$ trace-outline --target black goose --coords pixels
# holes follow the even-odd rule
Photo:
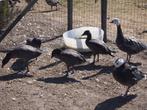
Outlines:
[[[60,0],[46,0],[47,4],[51,6],[51,11],[54,5],[55,7],[56,5],[56,11],[57,9],[57,5],[60,4],[61,5],[59,1]]]
[[[111,54],[116,52],[111,50],[110,50],[108,46],[102,41],[101,41],[94,39],[91,38],[91,34],[89,30],[87,30],[81,35],[83,36],[84,35],[88,36],[87,37],[85,42],[86,44],[92,52],[94,57],[93,60],[92,64],[96,63],[95,62],[95,58],[97,54],[98,56],[98,61],[99,59],[99,54],[107,54],[113,57],[115,57]]]
[[[27,45],[29,45],[35,48],[36,48],[40,49],[42,41],[40,40],[42,39],[36,38],[30,38],[26,40],[23,42],[23,44],[20,44],[15,46],[8,49],[5,49],[3,45],[2,47],[1,45],[0,52],[6,53],[14,49],[19,47],[20,46],[21,47],[24,43]]]
[[[131,87],[136,84],[138,84],[136,83],[145,77],[145,75],[142,75],[144,74],[140,71],[138,69],[136,66],[129,65],[127,62],[120,58],[121,59],[117,59],[114,63],[114,67],[113,74],[114,79],[120,83],[121,84],[127,86],[127,89],[124,95],[125,97],[128,93],[130,88]]]
[[[76,51],[71,49],[64,49],[66,50],[58,49],[54,49],[52,52],[51,58],[54,57],[59,59],[65,63],[67,67],[67,73],[65,76],[67,77],[69,74],[68,73],[70,70],[71,68],[72,70],[72,75],[74,73],[73,69],[74,65],[80,64],[85,62],[86,61],[83,55]]]
[[[19,58],[25,60],[23,61],[27,63],[27,73],[26,71],[25,75],[29,75],[29,69],[28,65],[30,60],[36,58],[41,55],[42,51],[41,50],[28,45],[21,45],[21,46],[9,49],[6,49],[5,52],[7,52],[6,55],[2,61],[2,68],[8,63],[11,58]]]
[[[142,51],[147,49],[147,45],[144,44],[140,42],[133,40],[134,39],[125,38],[122,31],[121,26],[120,20],[117,18],[115,18],[110,22],[116,24],[117,28],[117,31],[116,44],[120,50],[121,50],[127,53],[127,61],[130,62],[131,55],[136,54]]]
[[[29,45],[36,48],[40,48],[41,47],[41,43],[42,43],[40,39],[38,38],[33,38],[31,39],[27,39],[26,41],[26,45]]]

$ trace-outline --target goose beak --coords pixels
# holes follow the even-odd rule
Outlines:
[[[113,23],[113,21],[108,22],[111,23]]]
[[[77,39],[86,39],[87,37],[87,36],[83,34]]]

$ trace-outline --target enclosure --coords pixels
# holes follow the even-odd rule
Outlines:
[[[125,91],[126,87],[121,85],[113,79],[112,75],[113,65],[114,60],[118,58],[126,58],[126,54],[118,49],[114,43],[116,36],[116,27],[109,23],[115,16],[121,19],[122,27],[124,34],[129,37],[133,36],[142,42],[147,43],[147,19],[147,0],[107,0],[107,17],[106,13],[102,13],[101,6],[101,0],[97,0],[96,4],[94,0],[73,0],[73,18],[69,17],[68,14],[69,13],[67,0],[60,0],[62,5],[58,5],[57,9],[56,11],[56,7],[51,8],[44,0],[38,0],[38,4],[36,3],[33,8],[23,17],[3,40],[0,44],[1,47],[10,47],[15,45],[20,44],[26,39],[32,37],[48,38],[49,40],[45,43],[42,44],[41,49],[46,51],[31,65],[30,70],[34,73],[34,77],[21,77],[16,74],[19,70],[18,63],[20,66],[20,62],[14,59],[11,60],[4,68],[0,68],[0,98],[2,99],[0,103],[0,108],[4,110],[73,110],[140,110],[147,110],[147,96],[146,92],[147,88],[147,82],[144,80],[140,81],[137,85],[133,86],[130,91],[134,93],[138,95],[131,95],[124,100],[118,96]],[[88,64],[91,58],[86,59],[89,61],[85,64],[75,68],[75,73],[66,79],[62,77],[66,68],[65,63],[51,59],[51,53],[53,49],[60,47],[64,45],[62,38],[63,33],[68,30],[68,26],[72,24],[72,28],[87,26],[102,27],[102,15],[108,19],[104,19],[103,23],[106,23],[107,37],[107,44],[113,48],[117,51],[114,58],[110,56],[100,55],[100,61],[93,66]],[[140,62],[143,64],[138,68],[146,73],[147,69],[147,56],[146,52],[142,52],[132,57],[132,61],[136,63]],[[18,14],[28,5],[25,1],[21,0],[21,3],[17,3],[15,9],[20,10]],[[6,53],[0,53],[1,61],[5,54]],[[14,21],[17,16],[13,17]],[[8,23],[11,24],[12,20]],[[102,5],[106,5],[105,3]]]

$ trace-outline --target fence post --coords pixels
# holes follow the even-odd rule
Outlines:
[[[13,28],[21,19],[33,6],[38,0],[32,0],[28,5],[17,17],[8,27],[0,36],[0,43],[5,37]]]
[[[101,27],[104,31],[104,40],[103,38],[104,42],[107,42],[107,0],[101,0]]]
[[[67,6],[68,10],[67,8],[68,14],[68,19],[67,17],[68,23],[68,30],[71,30],[73,27],[73,0],[67,0],[67,2],[68,8]]]

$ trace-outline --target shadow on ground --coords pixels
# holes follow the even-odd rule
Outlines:
[[[18,72],[14,73],[1,76],[0,77],[0,81],[7,81],[16,79],[21,78],[27,77],[31,77],[32,76],[27,76],[18,74]]]
[[[44,78],[40,78],[36,80],[38,81],[42,81],[46,83],[52,83],[61,84],[68,83],[72,83],[81,82],[75,79],[63,76],[61,77],[54,77]]]
[[[115,110],[121,107],[126,104],[138,96],[136,95],[129,95],[125,97],[121,96],[118,96],[113,98],[107,99],[107,100],[103,102],[98,104],[95,108],[94,110]]]
[[[48,65],[40,67],[39,70],[44,70],[42,69],[50,68],[60,63],[61,63],[61,61],[57,61],[57,62],[52,63]]]
[[[77,66],[76,65],[75,70],[85,70],[90,71],[94,70],[98,71],[96,74],[82,78],[84,80],[89,79],[96,76],[104,73],[107,74],[111,74],[113,70],[113,66],[109,66],[99,65],[88,64],[86,65]]]

